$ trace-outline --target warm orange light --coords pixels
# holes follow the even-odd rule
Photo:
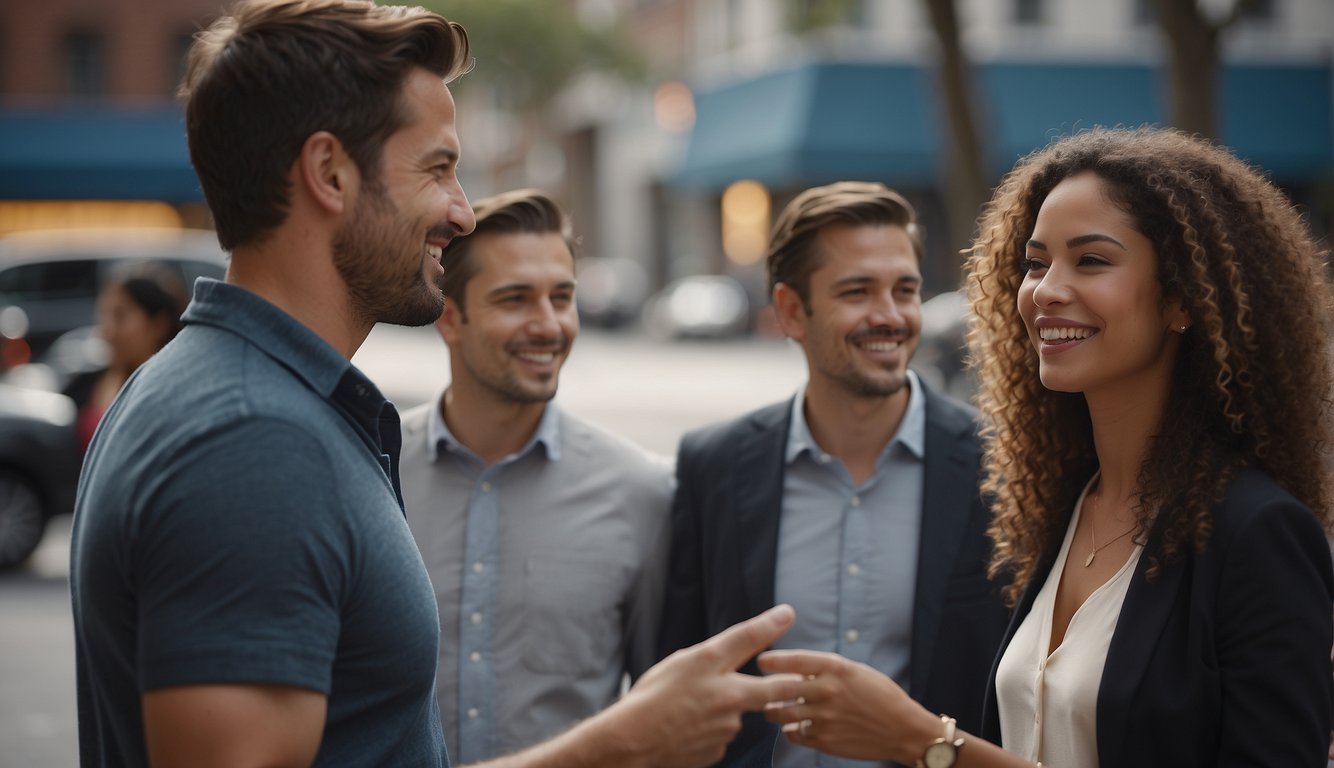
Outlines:
[[[0,201],[0,234],[32,229],[132,227],[181,228],[183,223],[180,213],[168,203],[148,201]]]
[[[743,180],[732,183],[723,193],[721,203],[722,236],[724,252],[730,260],[739,265],[754,264],[763,258],[767,249],[768,233],[770,225],[771,199],[768,191],[761,183],[751,180]]]

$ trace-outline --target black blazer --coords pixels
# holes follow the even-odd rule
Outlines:
[[[1334,606],[1334,579],[1326,536],[1311,512],[1264,473],[1247,469],[1236,476],[1213,515],[1214,530],[1203,552],[1191,552],[1149,581],[1145,574],[1160,538],[1153,532],[1131,582],[1110,644],[1097,698],[1096,725],[1100,768],[1272,766],[1276,768],[1326,767],[1331,717],[1331,610]],[[1005,636],[1006,646],[1030,609],[1053,564],[1054,554],[1044,562],[1025,591]],[[994,664],[987,699],[983,736],[1000,744],[999,716],[994,691]]]
[[[679,448],[670,569],[659,655],[694,644],[733,624],[757,614],[774,605],[774,580],[791,399],[725,423],[686,434]],[[985,576],[992,546],[985,532],[990,519],[979,493],[980,449],[974,411],[925,387],[924,506],[914,604],[909,687],[913,696],[932,711],[951,714],[971,733],[978,729],[989,667],[1002,638],[1008,615],[999,595],[1000,586]],[[748,715],[721,765],[766,764],[775,731],[758,715]],[[742,671],[759,674],[752,659]]]

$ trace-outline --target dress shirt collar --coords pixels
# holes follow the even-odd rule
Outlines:
[[[920,461],[924,456],[925,420],[925,399],[920,381],[915,372],[910,369],[907,373],[908,386],[910,390],[909,401],[902,420],[895,435],[886,445],[877,459],[877,466],[882,465],[895,444],[899,444]],[[804,399],[806,388],[804,383],[798,390],[792,403],[791,422],[785,455],[785,463],[789,465],[806,452],[817,459],[825,453],[815,442],[804,416]]]
[[[547,403],[538,426],[530,440],[518,451],[503,459],[498,463],[507,463],[527,455],[541,445],[547,458],[552,461],[558,461],[560,457],[560,425],[559,410],[554,400]],[[447,390],[436,399],[427,424],[428,451],[437,459],[446,452],[459,454],[481,461],[479,457],[464,445],[453,435],[444,421],[441,406]]]

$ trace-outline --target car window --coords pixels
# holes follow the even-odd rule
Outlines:
[[[0,293],[10,302],[19,302],[37,299],[58,299],[95,298],[98,292],[99,284],[96,262],[89,260],[62,260],[18,265],[5,269],[0,269]]]

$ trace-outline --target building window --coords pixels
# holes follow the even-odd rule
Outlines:
[[[793,31],[802,32],[835,26],[861,27],[866,22],[866,10],[864,0],[787,0],[788,25]]]
[[[66,91],[69,95],[77,97],[94,97],[102,95],[105,91],[105,42],[103,36],[97,33],[88,31],[75,31],[67,34],[64,41],[64,64]]]
[[[1014,7],[1014,19],[1017,24],[1030,25],[1042,24],[1043,8],[1043,4],[1042,0],[1015,0]]]
[[[1271,21],[1275,16],[1275,0],[1234,0],[1235,5],[1228,5],[1228,13],[1235,7],[1241,21]],[[1134,19],[1135,23],[1142,25],[1156,23],[1158,17],[1157,10],[1157,0],[1135,0]]]

